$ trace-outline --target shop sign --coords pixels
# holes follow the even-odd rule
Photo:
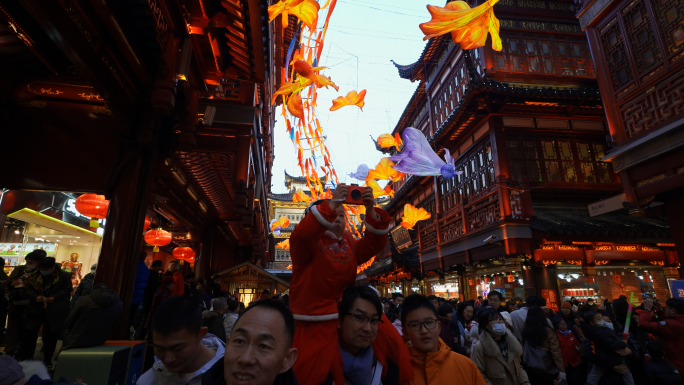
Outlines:
[[[392,239],[396,245],[397,249],[400,249],[408,247],[412,244],[411,238],[409,234],[407,229],[401,226],[396,226],[391,232]]]
[[[623,208],[623,202],[626,202],[626,196],[623,192],[622,194],[618,195],[596,202],[589,204],[588,207],[590,217],[598,216],[599,215],[614,211],[619,210]]]
[[[668,280],[669,285],[672,298],[676,298],[684,300],[684,280]]]

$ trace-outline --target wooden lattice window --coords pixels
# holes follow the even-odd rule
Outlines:
[[[684,49],[684,0],[651,0],[652,7],[656,16],[659,32],[670,57],[674,56]]]
[[[634,77],[630,66],[624,41],[618,23],[614,20],[608,23],[613,25],[603,31],[601,37],[603,53],[606,61],[608,65],[608,69],[611,79],[614,91],[617,91],[633,81]]]
[[[605,146],[597,140],[593,141],[585,139],[579,139],[569,136],[529,138],[529,134],[522,134],[514,133],[507,135],[507,147],[511,180],[516,181],[525,176],[532,182],[598,183],[614,183],[614,178],[608,164],[600,161],[605,155]]]
[[[464,172],[460,175],[456,175],[453,179],[442,180],[440,184],[441,200],[441,205],[444,212],[448,213],[464,203],[462,199],[476,196],[488,190],[495,185],[495,178],[494,163],[490,143],[487,141],[477,146],[466,156],[459,158],[456,163],[456,170]]]
[[[640,75],[645,75],[656,66],[661,64],[662,60],[654,32],[651,27],[650,18],[646,8],[646,5],[642,0],[636,4],[623,15],[624,26],[630,33],[631,38],[628,40],[632,50],[637,70]]]

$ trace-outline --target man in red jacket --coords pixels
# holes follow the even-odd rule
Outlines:
[[[658,321],[654,321],[652,317],[653,299],[647,298],[644,302],[644,307],[646,311],[641,312],[639,320],[639,326],[657,337],[659,342],[664,346],[665,352],[665,359],[676,367],[680,374],[684,373],[684,346],[684,300],[673,298],[668,299],[664,311],[664,317]]]
[[[168,263],[168,270],[164,274],[164,276],[172,276],[174,280],[174,285],[171,294],[172,296],[179,295],[183,295],[184,291],[185,285],[182,274],[178,269],[178,261],[173,260]]]
[[[332,199],[314,202],[307,210],[303,219],[295,228],[290,237],[290,247],[293,269],[290,291],[290,307],[295,319],[295,335],[293,346],[299,350],[299,357],[293,368],[298,379],[302,385],[322,384],[331,373],[336,384],[344,384],[342,360],[338,343],[338,302],[345,287],[355,282],[357,266],[366,262],[385,248],[390,218],[384,210],[375,207],[372,189],[368,186],[361,196],[367,210],[364,223],[367,230],[362,238],[356,240],[345,229],[347,223],[343,204],[348,192],[348,187],[342,184],[337,186]],[[382,345],[381,350],[398,356],[402,350],[402,339],[388,320],[384,320],[387,328],[381,328],[376,343]],[[404,364],[411,365],[406,353],[403,361],[397,357],[391,360],[400,367]]]

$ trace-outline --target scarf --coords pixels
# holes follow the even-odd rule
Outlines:
[[[366,349],[362,350],[355,356],[348,353],[340,348],[344,366],[343,369],[344,376],[354,385],[365,385],[369,383],[373,377],[374,357],[374,353],[372,345]]]
[[[499,348],[503,358],[505,362],[508,362],[508,345],[506,341],[506,334],[504,334],[499,340],[495,340]]]
[[[566,335],[573,332],[569,329],[566,329],[566,331],[561,331],[559,328],[558,331],[559,332],[564,336],[568,336]]]

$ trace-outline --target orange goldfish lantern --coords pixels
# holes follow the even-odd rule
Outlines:
[[[297,203],[298,202],[311,202],[312,200],[313,199],[301,190],[297,190],[293,195],[293,202]]]
[[[289,250],[290,248],[289,238],[277,244],[276,245],[277,248],[286,249],[284,250]]]
[[[333,100],[333,105],[330,109],[330,111],[336,111],[344,106],[351,105],[356,105],[362,110],[365,103],[364,100],[366,94],[366,90],[362,90],[362,91],[358,93],[352,89],[346,96],[342,97],[341,96]]]
[[[282,14],[282,23],[284,29],[288,27],[288,15],[293,14],[303,22],[311,31],[315,31],[318,18],[318,13],[320,6],[318,2],[314,0],[281,0],[280,2],[268,7],[269,22],[273,21],[278,14]]]
[[[290,220],[286,216],[282,216],[276,221],[272,221],[271,226],[271,231],[273,231],[278,227],[288,227],[290,224]]]
[[[419,27],[425,35],[424,40],[451,32],[454,43],[459,43],[462,49],[470,49],[484,46],[489,32],[492,36],[492,48],[497,51],[502,51],[502,45],[499,33],[499,20],[494,16],[493,6],[500,0],[489,0],[482,4],[471,9],[466,1],[451,1],[443,7],[427,5],[432,18],[429,22],[421,23]]]
[[[418,209],[413,206],[407,203],[404,207],[404,216],[402,216],[402,221],[400,225],[405,228],[412,230],[418,221],[425,220],[429,219],[432,215],[423,208]]]
[[[368,175],[366,179],[367,184],[369,179],[384,180],[389,180],[395,182],[401,180],[405,175],[405,174],[394,169],[395,165],[388,157],[383,157],[373,170],[369,170]]]
[[[374,179],[370,179],[366,181],[367,186],[371,187],[373,190],[373,194],[374,198],[379,198],[377,197],[388,195],[392,197],[394,197],[394,192],[391,188],[391,184],[387,184],[384,189],[379,186],[378,182]]]
[[[358,274],[365,270],[373,264],[375,257],[374,255],[371,259],[361,265],[357,266],[357,274]]]
[[[289,98],[287,102],[287,108],[291,115],[303,120],[304,118],[304,109],[300,93],[293,93]]]
[[[287,266],[286,269],[287,270],[292,270],[292,264],[291,264]]]
[[[383,134],[378,137],[377,143],[380,148],[388,148],[395,147],[397,151],[400,151],[400,148],[403,144],[400,134],[396,132],[394,138],[389,134]]]

